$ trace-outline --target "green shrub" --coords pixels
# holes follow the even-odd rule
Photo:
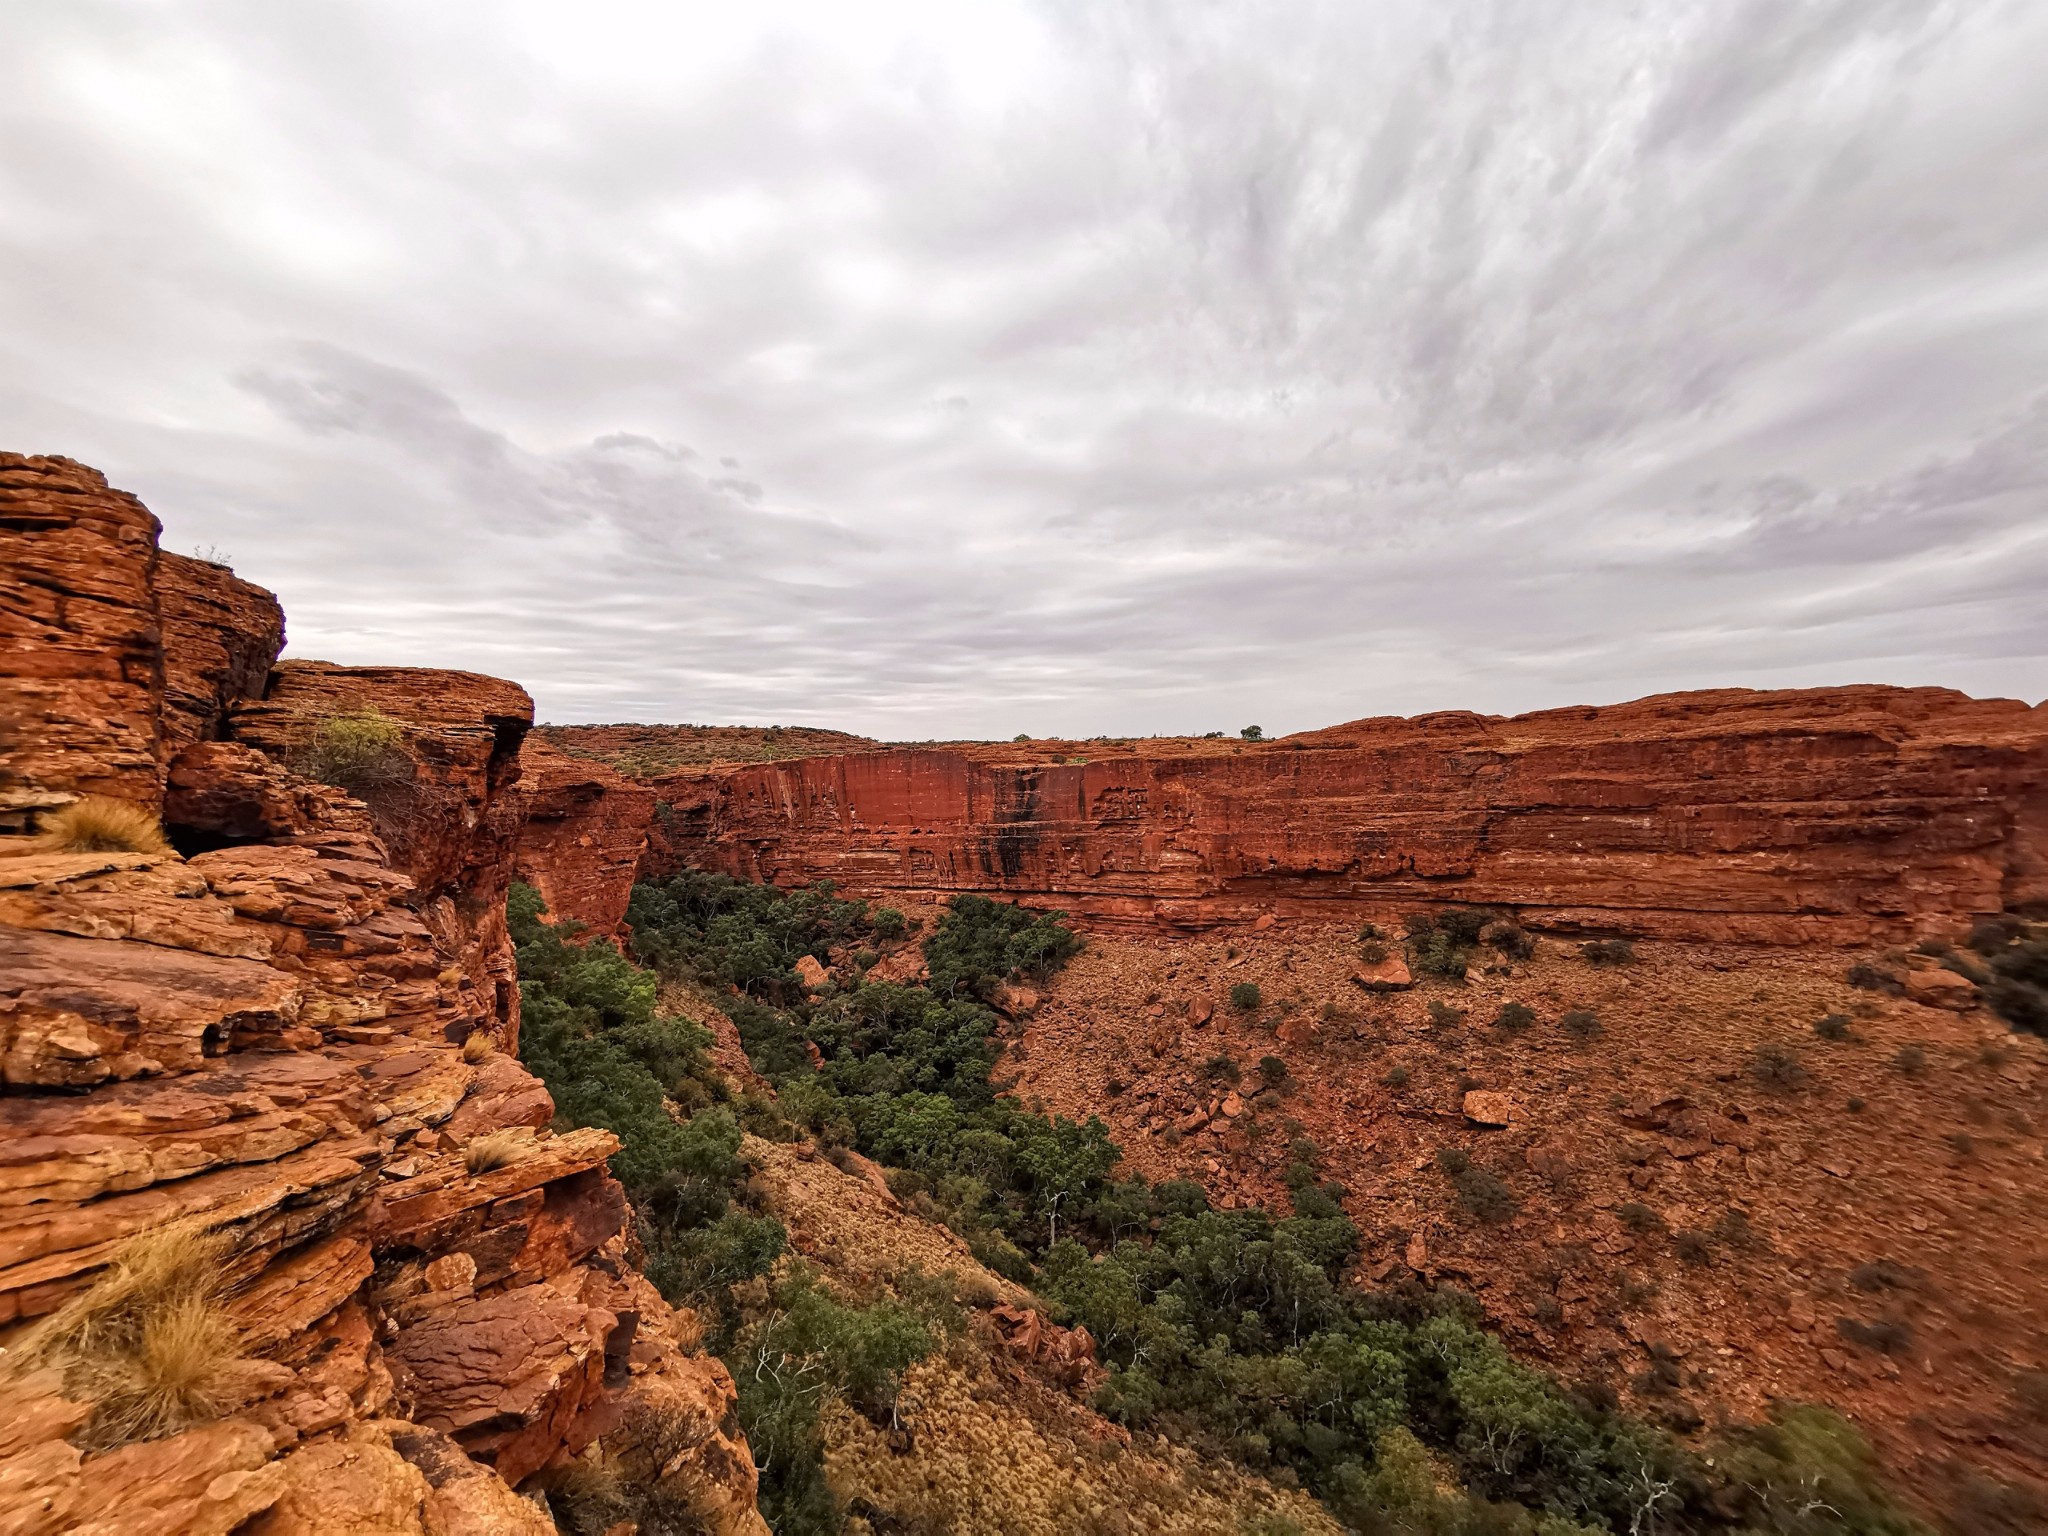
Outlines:
[[[906,916],[898,909],[884,906],[874,909],[872,916],[872,931],[880,938],[893,941],[903,936],[907,927]]]
[[[1703,1266],[1710,1262],[1712,1256],[1711,1243],[1707,1234],[1696,1230],[1682,1230],[1674,1234],[1672,1241],[1673,1252],[1683,1261],[1696,1266]]]
[[[1853,988],[1879,992],[1891,995],[1900,995],[1904,989],[1902,980],[1895,974],[1867,963],[1858,963],[1850,968],[1846,976],[1847,983]]]
[[[1633,964],[1637,959],[1632,943],[1625,939],[1616,938],[1590,941],[1581,946],[1581,954],[1588,963],[1596,967],[1618,967]]]
[[[1575,1040],[1586,1041],[1603,1034],[1603,1027],[1596,1013],[1586,1009],[1572,1009],[1561,1015],[1559,1023]]]
[[[888,1300],[857,1307],[834,1298],[810,1271],[798,1265],[774,1288],[772,1308],[740,1334],[727,1355],[738,1390],[738,1418],[761,1473],[761,1511],[776,1532],[837,1532],[844,1519],[825,1479],[819,1421],[826,1403],[842,1398],[871,1419],[884,1421],[891,1415],[905,1370],[930,1354],[937,1344],[926,1322],[912,1308]]]
[[[1262,728],[1254,724],[1241,729],[1239,734],[1243,740],[1250,742],[1257,742],[1263,739]]]
[[[1404,921],[1411,966],[1419,974],[1446,980],[1462,980],[1467,973],[1480,932],[1485,928],[1491,916],[1481,910],[1452,908],[1437,912],[1413,912]]]
[[[1623,1224],[1639,1234],[1662,1230],[1665,1224],[1662,1218],[1649,1207],[1639,1202],[1628,1202],[1618,1208],[1616,1214]]]
[[[1813,1027],[1814,1033],[1821,1038],[1833,1042],[1847,1040],[1851,1034],[1850,1021],[1847,1016],[1837,1013],[1830,1013],[1815,1021]]]
[[[1240,1012],[1249,1013],[1256,1011],[1261,1006],[1261,991],[1257,984],[1249,982],[1240,982],[1231,987],[1228,995],[1231,1006]]]
[[[1841,1337],[1866,1349],[1888,1355],[1902,1355],[1910,1352],[1913,1341],[1913,1329],[1904,1320],[1882,1319],[1866,1322],[1846,1317],[1837,1318],[1836,1329]]]
[[[1746,1212],[1731,1207],[1718,1219],[1713,1232],[1714,1237],[1728,1246],[1744,1250],[1763,1247],[1763,1241]]]
[[[1810,1078],[1795,1048],[1780,1042],[1765,1042],[1754,1049],[1748,1064],[1749,1074],[1762,1086],[1780,1092],[1788,1092],[1803,1086]]]
[[[405,750],[405,729],[400,721],[373,708],[322,717],[313,722],[303,740],[288,756],[289,767],[301,776],[331,784],[365,800],[412,779],[412,764]]]
[[[1450,1148],[1438,1152],[1436,1162],[1456,1188],[1460,1207],[1486,1223],[1504,1222],[1516,1212],[1518,1203],[1506,1183],[1496,1174],[1472,1162],[1468,1154],[1460,1149]]]
[[[1509,920],[1501,919],[1486,924],[1480,931],[1478,936],[1481,942],[1490,946],[1506,959],[1527,959],[1534,953],[1535,940],[1520,926]]]
[[[729,1209],[708,1226],[679,1229],[652,1226],[642,1235],[647,1254],[645,1273],[667,1300],[679,1305],[716,1305],[729,1288],[768,1272],[787,1248],[787,1234],[780,1220]]]
[[[1261,1057],[1258,1066],[1262,1084],[1269,1088],[1278,1087],[1289,1078],[1289,1069],[1285,1061],[1277,1056],[1266,1055]]]
[[[1519,1002],[1511,1001],[1502,1004],[1493,1021],[1493,1028],[1504,1034],[1518,1034],[1525,1031],[1536,1022],[1537,1015],[1534,1010]]]
[[[2002,946],[1991,949],[1987,955],[1989,975],[1982,983],[1984,1004],[2015,1028],[2038,1035],[2048,1035],[2048,937],[2027,937],[2023,929]]]
[[[1928,1064],[1928,1054],[1923,1046],[1909,1043],[1901,1048],[1894,1056],[1893,1063],[1897,1070],[1909,1076],[1917,1076],[1924,1072]]]
[[[924,949],[932,990],[944,996],[971,997],[986,1001],[1003,981],[1021,976],[1043,981],[1079,949],[1079,939],[1062,924],[1063,912],[1039,913],[977,895],[954,897]]]
[[[540,920],[546,908],[533,888],[515,884],[508,900],[508,918],[519,964],[522,1016],[520,1056],[550,1090],[559,1118],[570,1124],[601,1126],[621,1138],[611,1168],[630,1191],[692,1205],[710,1204],[713,1218],[725,1207],[713,1188],[737,1169],[738,1126],[728,1110],[700,1125],[678,1123],[666,1109],[670,1096],[708,1102],[725,1094],[706,1054],[710,1033],[691,1021],[657,1012],[655,978],[636,969],[607,942],[569,943],[580,930],[573,924],[550,925]]]

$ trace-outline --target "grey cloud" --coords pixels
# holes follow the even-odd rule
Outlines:
[[[147,497],[178,544],[219,543],[286,598],[299,653],[475,666],[527,682],[550,718],[785,719],[911,736],[1310,726],[1383,710],[1538,707],[1675,686],[1878,679],[2039,693],[2048,413],[2048,117],[2027,62],[2048,49],[2048,14],[2016,3],[1614,4],[1009,5],[845,12],[792,0],[717,28],[660,6],[445,6],[29,3],[0,16],[0,410],[10,445],[76,453]]]

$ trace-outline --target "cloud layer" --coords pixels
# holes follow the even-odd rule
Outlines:
[[[0,24],[0,443],[85,458],[151,502],[173,547],[217,546],[286,599],[295,655],[476,667],[525,682],[549,719],[815,722],[895,737],[1305,728],[1374,713],[1457,707],[1512,711],[1692,686],[1888,681],[2041,697],[2048,626],[2048,98],[2037,89],[2048,11],[2020,0],[1694,0],[1657,6],[1498,3],[681,5],[125,3],[16,0]]]

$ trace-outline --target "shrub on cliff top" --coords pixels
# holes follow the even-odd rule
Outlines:
[[[300,775],[342,788],[358,798],[368,799],[412,778],[412,766],[404,750],[405,734],[402,722],[373,708],[318,718],[289,759],[289,767]]]

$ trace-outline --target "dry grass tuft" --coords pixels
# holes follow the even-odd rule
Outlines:
[[[464,1149],[465,1168],[472,1177],[508,1166],[520,1160],[530,1141],[516,1129],[507,1127],[489,1132],[469,1140]]]
[[[225,1237],[188,1226],[173,1226],[139,1236],[120,1248],[101,1279],[34,1328],[7,1362],[12,1372],[54,1367],[62,1373],[67,1396],[96,1402],[95,1414],[76,1440],[85,1449],[102,1449],[173,1434],[227,1412],[244,1358],[238,1329],[226,1307]]]
[[[491,1056],[495,1050],[495,1045],[487,1031],[479,1030],[470,1034],[465,1038],[461,1050],[462,1061],[472,1065],[480,1064]]]
[[[42,816],[38,832],[20,851],[38,853],[130,852],[159,855],[173,852],[157,817],[140,804],[109,797],[87,796]]]

